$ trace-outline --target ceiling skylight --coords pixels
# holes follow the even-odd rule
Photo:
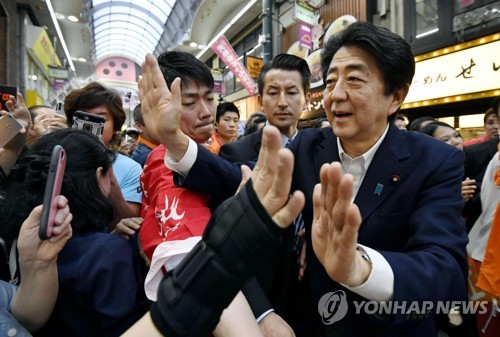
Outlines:
[[[165,25],[174,6],[176,0],[92,0],[92,21],[96,62],[109,57],[124,57],[129,59],[140,65],[144,60],[146,53],[153,53],[165,29]]]

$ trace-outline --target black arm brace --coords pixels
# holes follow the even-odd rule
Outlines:
[[[237,195],[227,200],[217,208],[209,222],[202,239],[174,270],[167,273],[159,286],[157,302],[151,307],[151,315],[154,323],[161,333],[169,337],[178,336],[207,336],[216,326],[222,312],[232,301],[244,282],[254,271],[265,257],[267,249],[279,244],[285,231],[277,226],[260,202],[250,180]]]

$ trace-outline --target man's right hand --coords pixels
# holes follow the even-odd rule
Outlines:
[[[171,91],[168,87],[155,57],[148,53],[142,66],[142,77],[138,82],[140,101],[141,99],[141,111],[149,134],[155,139],[159,140],[168,149],[170,158],[175,161],[180,161],[183,157],[188,147],[189,139],[180,128],[180,122],[182,113],[181,92],[181,82],[180,78],[176,78],[171,85]]]

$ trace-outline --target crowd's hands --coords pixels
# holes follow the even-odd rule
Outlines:
[[[313,194],[313,210],[312,241],[314,252],[330,277],[335,281],[352,287],[360,285],[366,281],[371,271],[371,267],[356,250],[358,231],[362,221],[361,215],[357,206],[351,203],[353,192],[353,176],[349,174],[343,174],[340,163],[335,162],[331,164],[324,164],[320,171],[320,183],[315,186]]]
[[[66,116],[58,113],[52,114],[44,112],[40,112],[34,119],[34,125],[36,129],[37,127],[36,133],[40,136],[44,135],[51,132],[61,129],[67,128],[68,126],[67,120]]]
[[[474,196],[477,186],[475,185],[476,181],[467,177],[463,182],[462,180],[462,185],[461,194],[464,201],[467,201],[474,197]]]
[[[16,119],[22,127],[18,134],[2,147],[6,151],[11,151],[16,155],[20,152],[24,145],[26,141],[27,134],[27,130],[31,127],[31,116],[25,104],[22,94],[18,92],[17,99],[12,95],[9,96],[9,100],[6,101],[5,104],[7,108],[7,111],[3,110],[0,111],[0,115],[3,115],[7,113],[10,113],[12,117]]]
[[[133,218],[128,218],[122,219],[117,223],[115,228],[113,231],[113,233],[123,237],[124,238],[128,240],[129,240],[132,235],[139,231],[144,220],[143,218],[137,217],[131,217]]]
[[[171,85],[171,91],[168,87],[155,57],[148,53],[142,66],[142,77],[138,82],[139,94],[144,122],[151,137],[160,141],[169,151],[169,157],[176,161],[180,161],[188,149],[189,139],[180,128],[180,122],[182,113],[181,94],[181,82],[180,78],[176,78]]]
[[[5,103],[8,111],[2,110],[0,114],[10,113],[12,117],[14,117],[24,128],[19,132],[24,135],[31,125],[31,116],[25,104],[24,99],[21,93],[17,93],[17,98],[11,94],[8,99]]]
[[[278,226],[282,228],[288,227],[298,215],[301,211],[305,203],[305,199],[304,194],[300,191],[295,191],[290,195],[290,189],[294,164],[294,160],[292,152],[287,149],[281,149],[281,137],[277,128],[273,126],[265,126],[263,132],[262,143],[257,163],[252,172],[247,166],[242,166],[242,174],[243,178],[240,187],[245,183],[247,179],[251,176],[253,187],[260,201]]]

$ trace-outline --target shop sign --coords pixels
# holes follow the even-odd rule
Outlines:
[[[425,60],[416,63],[416,71],[408,94],[404,103],[409,103],[445,97],[492,90],[500,89],[500,40],[499,40]]]
[[[68,70],[67,68],[59,67],[55,67],[49,66],[48,71],[49,76],[53,78],[63,79],[67,79],[68,77]]]
[[[295,21],[297,21],[308,24],[308,25],[313,26],[316,24],[315,9],[306,4],[302,2],[295,2],[294,7],[294,13],[293,17]]]
[[[214,52],[229,68],[233,73],[240,81],[244,88],[248,91],[251,96],[255,93],[257,88],[255,82],[247,71],[244,66],[238,58],[234,50],[227,40],[223,34],[217,41],[212,44],[211,48]]]
[[[41,63],[47,72],[49,65],[53,65],[60,66],[61,63],[46,31],[44,28],[36,27],[29,27],[30,32],[39,33],[36,39],[30,47],[35,55]]]
[[[222,88],[223,90],[222,82],[216,81],[214,83],[214,94],[220,94],[218,95],[222,94]]]
[[[251,56],[246,56],[246,68],[252,78],[257,79],[263,66],[263,60],[264,59]]]
[[[323,97],[324,85],[310,90],[311,95],[310,98],[309,103],[306,108],[302,113],[300,119],[303,120],[317,117],[325,114],[325,110],[323,101]]]
[[[314,49],[313,48],[312,37],[312,27],[306,24],[300,23],[299,26],[299,36],[300,46],[307,48],[310,50]]]

